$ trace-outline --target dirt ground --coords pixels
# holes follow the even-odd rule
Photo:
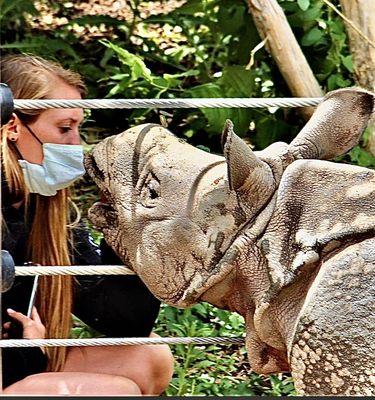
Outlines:
[[[155,1],[99,0],[80,0],[72,2],[68,1],[62,2],[55,2],[48,0],[40,0],[35,3],[35,6],[41,13],[40,17],[34,19],[29,23],[35,28],[45,30],[54,29],[69,23],[71,18],[81,18],[87,16],[104,16],[116,19],[120,21],[132,22],[134,19],[140,20],[145,19],[153,15],[167,14],[177,8],[184,4],[187,0]]]

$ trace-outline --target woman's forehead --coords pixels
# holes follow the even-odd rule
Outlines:
[[[54,82],[53,81],[53,86],[49,91],[49,93],[48,98],[53,99],[80,99],[82,98],[81,94],[77,88],[59,79]]]
[[[77,108],[73,109],[52,109],[44,111],[40,114],[40,118],[47,118],[51,119],[51,122],[57,122],[65,120],[71,120],[72,122],[76,122],[81,123],[83,119],[83,109]],[[56,80],[52,89],[50,90],[48,98],[53,99],[66,99],[70,100],[81,99],[82,97],[79,91],[76,87],[72,86],[61,80]]]
[[[46,110],[40,114],[40,117],[44,119],[44,118],[49,119],[52,123],[67,122],[78,123],[80,124],[83,120],[84,116],[83,111],[83,109],[77,108],[75,109],[52,109]]]

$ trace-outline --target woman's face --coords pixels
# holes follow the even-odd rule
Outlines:
[[[50,109],[42,112],[34,122],[28,124],[29,127],[38,138],[40,142],[35,138],[17,116],[15,116],[13,123],[10,127],[10,137],[15,139],[15,143],[24,159],[30,163],[41,164],[43,160],[43,152],[41,143],[68,144],[76,145],[80,143],[79,129],[83,119],[83,109]],[[59,80],[51,92],[50,99],[81,99],[81,95],[77,89]]]

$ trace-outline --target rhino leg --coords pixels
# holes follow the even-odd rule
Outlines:
[[[319,272],[309,291],[299,317],[293,339],[289,349],[289,356],[292,373],[294,378],[297,392],[301,395],[375,395],[375,239],[368,239],[350,246],[323,263]]]

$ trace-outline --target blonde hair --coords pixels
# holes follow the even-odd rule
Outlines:
[[[56,196],[46,197],[36,194],[35,212],[31,224],[31,228],[28,240],[28,255],[31,261],[43,265],[70,265],[69,246],[70,199],[68,189],[64,189],[57,192]],[[77,89],[81,94],[85,94],[86,88],[79,74],[65,69],[60,64],[32,55],[10,55],[2,58],[1,63],[1,81],[11,88],[14,98],[31,99],[45,99],[50,98],[50,92],[56,82],[61,81]],[[36,307],[46,328],[47,338],[64,338],[68,337],[71,327],[72,295],[72,279],[68,276],[58,276],[54,277],[40,277]],[[29,203],[30,195],[25,184],[19,163],[17,151],[8,138],[8,125],[2,127],[2,165],[5,177],[10,192],[17,200],[23,200],[25,207],[25,218],[27,218],[27,207]],[[48,370],[53,371],[60,371],[65,364],[67,351],[65,347],[46,348],[49,361]],[[16,113],[24,123],[33,123],[43,111],[39,110],[27,110]]]

